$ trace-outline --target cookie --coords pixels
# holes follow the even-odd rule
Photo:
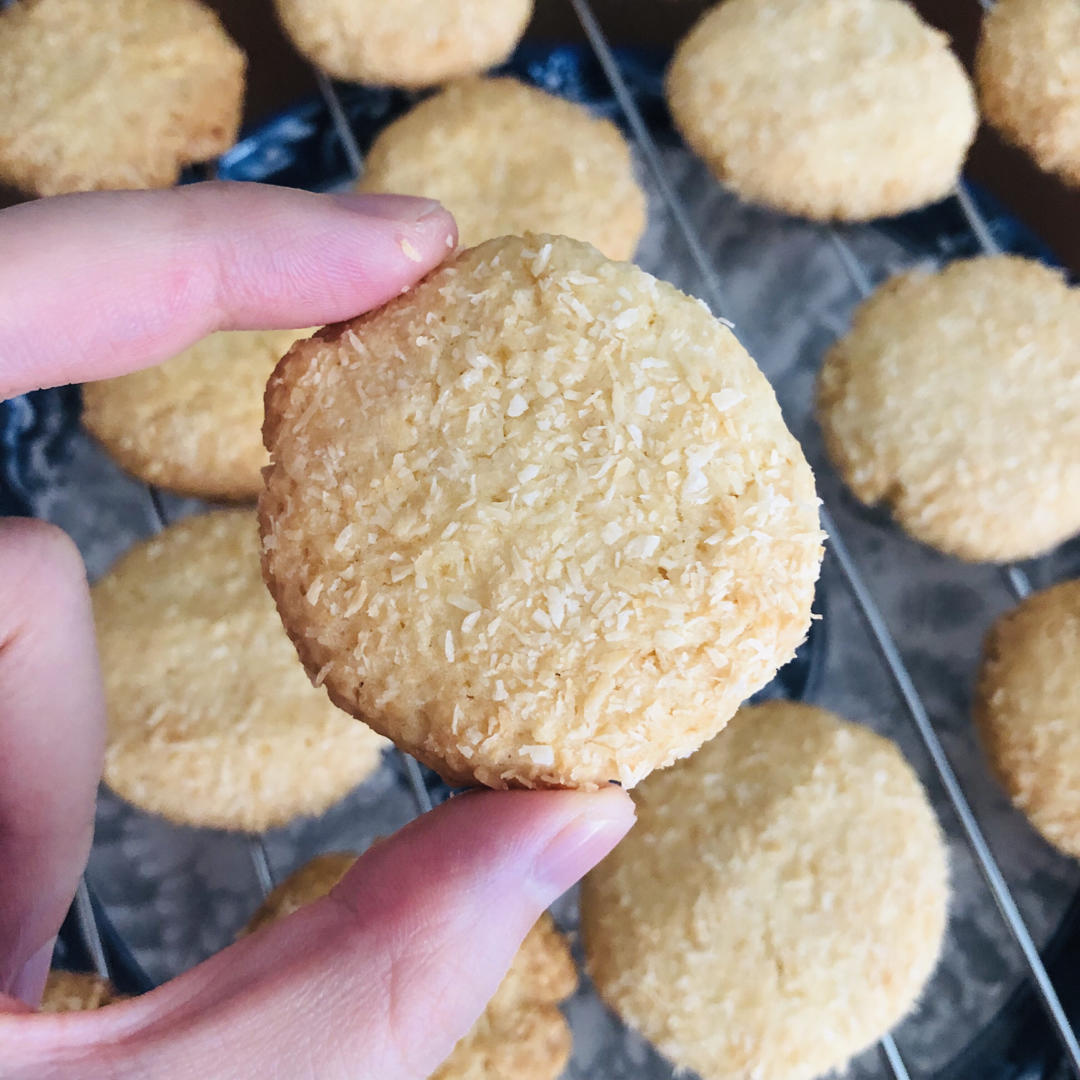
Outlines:
[[[577,973],[566,942],[546,913],[529,932],[499,988],[473,1027],[457,1044],[446,1061],[432,1075],[431,1080],[557,1080],[568,1062],[572,1044],[572,1032],[557,1005],[577,988]],[[272,892],[243,932],[250,933],[329,893],[356,859],[353,854],[335,853],[318,856],[295,872]]]
[[[0,12],[0,180],[39,196],[82,190],[163,187],[175,184],[184,165],[214,158],[234,143],[241,116],[246,59],[209,8],[195,0],[22,0]]]
[[[506,60],[521,37],[532,14],[532,0],[394,0],[274,0],[281,24],[299,51],[320,68],[339,79],[416,89],[435,85],[483,71]]]
[[[307,331],[242,331],[214,333],[163,364],[120,377],[87,384],[83,388],[83,423],[118,463],[139,479],[183,494],[210,499],[242,500],[256,498],[262,486],[261,471],[267,460],[261,437],[265,383],[278,361],[298,337],[311,333]]]
[[[858,307],[850,332],[828,352],[820,375],[817,406],[829,453],[856,498],[867,504],[886,503],[909,534],[947,553],[972,561],[1003,561],[1039,555],[1080,530],[1080,332],[1080,291],[1068,287],[1060,274],[1035,261],[1010,255],[955,261],[939,272],[913,271],[893,278]]]
[[[629,835],[585,880],[580,899],[587,969],[602,997],[627,1023],[650,1039],[677,1066],[708,1080],[807,1080],[830,1071],[882,1036],[909,1011],[936,965],[946,924],[948,896],[947,858],[939,825],[916,776],[891,741],[818,708],[787,702],[773,702],[741,710],[725,731],[690,759],[649,778],[634,794],[638,821]]]
[[[1080,185],[1080,9],[1074,0],[998,0],[985,15],[974,68],[985,118],[1011,142],[1026,150],[1040,167],[1074,185]]]
[[[93,1010],[123,999],[108,980],[96,974],[75,972],[53,969],[48,973],[39,1009],[42,1013],[58,1013],[76,1011]]]
[[[1048,841],[1066,853],[1080,858],[1080,790],[1076,782],[1080,758],[1080,580],[1072,580],[1031,595],[1016,608],[998,619],[987,636],[975,698],[974,716],[991,765],[1013,801]]]
[[[495,237],[533,232],[565,235],[590,243],[612,259],[629,259],[635,250],[646,223],[646,197],[636,181],[629,148],[614,123],[592,116],[586,108],[508,78],[467,80],[457,83],[422,102],[379,134],[368,154],[360,190],[423,195],[437,199],[454,213],[462,246],[471,246]]]
[[[630,264],[610,262],[590,246],[559,236],[496,239],[455,256],[409,292],[381,309],[295,345],[268,383],[264,435],[272,460],[260,506],[265,575],[304,664],[342,707],[365,720],[453,782],[532,787],[626,785],[696,749],[790,656],[806,632],[822,548],[813,477],[767,382],[730,330],[702,305]]]
[[[577,986],[577,972],[565,939],[546,913],[527,935],[505,978],[473,1028],[459,1041],[445,1062],[432,1075],[431,1080],[555,1080],[562,1075],[572,1052],[572,1032],[557,1004],[572,994]]]
[[[145,811],[161,814],[179,824],[256,831],[283,824],[300,815],[321,813],[371,774],[379,763],[383,739],[339,711],[305,677],[260,578],[256,522],[253,512],[232,509],[185,519],[127,553],[91,590],[107,703],[107,738],[104,779],[115,792]]]
[[[270,892],[255,914],[240,933],[240,937],[246,936],[291,914],[302,907],[328,894],[343,877],[356,860],[356,854],[349,852],[331,852],[317,855],[294,872]]]
[[[690,146],[726,185],[751,202],[814,219],[859,221],[902,213],[943,198],[955,184],[978,123],[973,91],[945,36],[922,21],[911,5],[898,0],[728,0],[705,14],[678,47],[666,77],[666,94],[674,121]]]

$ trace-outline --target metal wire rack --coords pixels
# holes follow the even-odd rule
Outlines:
[[[886,619],[826,502],[822,509],[822,521],[829,538],[826,549],[839,570],[926,751],[1003,922],[1021,954],[1028,977],[1053,1028],[1072,1074],[1080,1080],[1080,1045],[1037,948],[924,703]],[[648,169],[700,277],[700,291],[717,315],[728,312],[723,282],[669,176],[661,152],[629,88],[606,35],[587,0],[568,0],[618,103],[637,150]],[[363,157],[336,88],[322,72],[315,70],[317,85],[333,123],[354,180],[363,171]],[[109,969],[85,879],[80,884],[73,908],[96,971],[108,977]],[[840,228],[824,227],[839,261],[860,297],[869,295],[874,285]],[[1002,251],[962,180],[953,195],[981,250],[992,255]],[[263,838],[253,834],[246,839],[253,870],[264,896],[274,886],[273,875]],[[406,754],[398,752],[419,814],[431,809],[432,799],[417,761]],[[910,1080],[910,1073],[892,1035],[880,1040],[880,1052],[889,1074],[897,1080]],[[1008,589],[1018,601],[1031,594],[1032,586],[1023,567],[1011,565],[1000,568]],[[159,491],[147,488],[153,521],[159,531],[169,523]],[[993,0],[977,0],[986,9]]]

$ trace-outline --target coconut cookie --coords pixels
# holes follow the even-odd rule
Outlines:
[[[939,825],[916,776],[892,742],[820,709],[785,701],[741,709],[724,733],[687,761],[651,777],[634,793],[638,821],[629,835],[585,880],[580,901],[588,971],[606,1002],[675,1063],[707,1080],[807,1080],[838,1068],[896,1024],[911,1008],[936,964],[946,924],[948,895],[947,859]]]
[[[1080,723],[1080,581],[1075,579],[1034,594],[997,621],[987,636],[975,700],[975,717],[991,764],[1015,804],[1050,842],[1068,854],[1080,857]]]
[[[956,261],[939,272],[914,271],[893,278],[858,307],[850,332],[828,352],[820,375],[818,409],[830,455],[855,496],[866,504],[887,503],[902,526],[917,539],[963,559],[999,562],[1042,554],[1080,529],[1080,291],[1068,287],[1060,274],[1035,261],[1009,255]]]
[[[965,72],[942,34],[923,22],[911,6],[901,0],[729,0],[707,12],[678,47],[667,75],[666,93],[674,121],[688,143],[722,181],[747,200],[813,219],[863,220],[897,214],[939,200],[953,188],[978,124],[974,96]]]
[[[56,1013],[93,1010],[122,999],[110,982],[99,975],[53,969],[48,973],[39,1009],[42,1013]]]
[[[483,71],[506,60],[521,37],[532,14],[532,0],[396,0],[274,0],[280,21],[298,50],[319,67],[339,79],[416,89],[435,85]]]
[[[574,993],[578,977],[566,942],[546,913],[529,932],[500,986],[473,1028],[458,1042],[448,1059],[432,1075],[431,1080],[556,1080],[568,1062],[572,1045],[571,1031],[557,1004]],[[356,859],[349,853],[320,855],[294,873],[272,892],[243,932],[249,934],[328,894]]]
[[[234,143],[241,116],[246,58],[223,29],[215,13],[196,0],[23,0],[0,12],[0,180],[37,195],[97,189],[165,187],[175,183],[183,166],[215,157]]]
[[[432,1075],[431,1080],[555,1080],[563,1073],[572,1052],[572,1032],[557,1004],[574,993],[579,978],[565,939],[546,913],[532,928],[490,1003],[472,1029],[459,1041],[445,1062]]]
[[[321,813],[371,774],[378,765],[384,740],[340,712],[306,679],[260,578],[255,514],[245,511],[221,511],[181,521],[128,553],[93,587],[92,598],[107,701],[107,740],[104,777],[110,788],[137,806],[181,824],[256,831],[283,824],[299,815]]]
[[[291,914],[302,907],[328,894],[356,861],[356,854],[349,852],[331,852],[315,856],[273,889],[238,936],[246,936]]]
[[[526,787],[632,785],[651,771],[693,751],[790,657],[806,632],[822,548],[813,477],[766,381],[729,329],[701,304],[629,264],[610,262],[589,246],[564,237],[497,239],[455,256],[408,293],[369,315],[325,330],[290,350],[268,385],[265,437],[272,459],[260,505],[265,575],[304,664],[336,701],[454,782]]]
[[[508,78],[466,80],[435,94],[383,130],[368,153],[360,190],[423,195],[437,199],[454,213],[462,246],[471,246],[494,237],[531,232],[566,235],[591,243],[612,259],[630,259],[645,227],[647,201],[635,178],[629,147],[614,123],[592,116],[586,108]]]
[[[261,437],[264,386],[276,364],[297,338],[312,331],[243,331],[214,333],[160,366],[83,386],[83,423],[122,467],[144,481],[181,493],[209,499],[254,499],[262,488],[261,471],[267,460]]]
[[[1080,185],[1080,7],[1075,0],[998,0],[985,16],[976,58],[976,75],[984,116],[1009,140],[1027,151],[1044,170],[1055,173],[1073,185]]]

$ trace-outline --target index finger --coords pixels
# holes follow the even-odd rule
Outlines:
[[[457,242],[452,216],[435,201],[403,196],[325,195],[249,183],[203,183],[166,191],[91,193],[33,201],[0,212],[0,400],[36,388],[117,375],[164,360],[213,330],[295,328],[342,320],[386,302],[440,263]]]

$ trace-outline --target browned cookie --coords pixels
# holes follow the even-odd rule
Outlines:
[[[274,0],[281,23],[300,52],[331,75],[341,79],[411,88],[422,88],[480,72],[503,62],[509,56],[525,29],[532,12],[533,0],[342,0]]]
[[[645,195],[636,181],[629,147],[614,123],[591,115],[585,107],[507,78],[465,80],[427,99],[381,132],[368,154],[359,188],[368,191],[422,195],[440,200],[455,216],[461,245],[467,247],[495,237],[532,232],[564,235],[591,243],[611,259],[628,259],[633,255],[647,220]]]
[[[317,855],[292,873],[268,894],[262,904],[240,933],[242,937],[291,914],[302,907],[326,895],[342,878],[356,860],[356,854],[349,852],[331,852]]]
[[[320,689],[313,687],[298,662],[260,577],[255,515],[234,509],[185,519],[131,550],[93,587],[92,594],[108,711],[104,778],[111,788],[137,806],[181,824],[260,831],[303,814],[321,813],[371,774],[379,764],[384,739],[335,708]]]
[[[565,940],[546,913],[528,934],[496,994],[471,1030],[460,1040],[446,1061],[432,1074],[431,1080],[555,1080],[563,1073],[572,1051],[572,1032],[557,1004],[572,994],[577,986],[577,971]]]
[[[96,974],[71,972],[53,968],[48,974],[39,1009],[42,1013],[56,1013],[93,1010],[123,999],[108,980]]]
[[[976,72],[984,115],[1007,139],[1028,151],[1040,166],[1074,185],[1080,185],[1080,5],[1074,0],[997,0],[985,16],[976,58]]]
[[[707,12],[678,47],[667,75],[666,91],[674,120],[688,142],[724,183],[749,200],[815,219],[861,220],[900,213],[944,197],[954,185],[978,124],[973,89],[943,35],[921,20],[911,4],[895,0],[727,0]]]
[[[0,179],[37,195],[96,189],[163,187],[175,184],[182,166],[216,157],[234,142],[241,115],[246,60],[210,9],[198,0],[20,0],[0,12]]]
[[[262,470],[268,461],[261,437],[264,386],[276,364],[297,338],[309,334],[310,330],[221,332],[212,334],[161,365],[83,386],[83,423],[122,467],[144,481],[181,493],[209,499],[253,500],[262,488]]]
[[[727,729],[690,759],[651,776],[634,792],[638,821],[627,837],[584,881],[581,899],[582,929],[589,972],[604,1000],[679,1066],[709,1080],[808,1080],[843,1066],[851,1056],[879,1038],[909,1011],[935,966],[946,925],[948,897],[947,861],[941,832],[922,786],[894,744],[869,730],[807,705],[779,701],[740,710]]]
[[[830,455],[855,496],[867,504],[885,503],[910,535],[949,554],[973,561],[1004,561],[1039,555],[1080,530],[1080,292],[1068,286],[1059,272],[1016,255],[957,260],[938,272],[916,270],[894,277],[857,308],[851,330],[827,353],[819,380],[818,412]]]
[[[1014,802],[1049,841],[1067,854],[1080,857],[1080,618],[1080,580],[1071,580],[1036,593],[996,621],[986,639],[975,701],[975,717],[992,766]]]
[[[457,1043],[447,1060],[432,1074],[431,1080],[556,1080],[569,1060],[573,1036],[557,1004],[575,991],[578,977],[567,944],[546,913],[529,932],[500,986],[473,1028]],[[329,893],[357,858],[344,852],[318,855],[275,888],[244,929],[244,935],[270,924]]]
[[[454,781],[529,787],[632,785],[651,771],[693,751],[790,657],[806,632],[822,547],[813,477],[764,377],[731,332],[701,304],[631,265],[608,261],[593,248],[564,237],[525,237],[492,241],[455,256],[407,294],[365,317],[327,329],[291,350],[268,385],[265,435],[272,462],[260,504],[266,578],[305,665],[337,702]]]

